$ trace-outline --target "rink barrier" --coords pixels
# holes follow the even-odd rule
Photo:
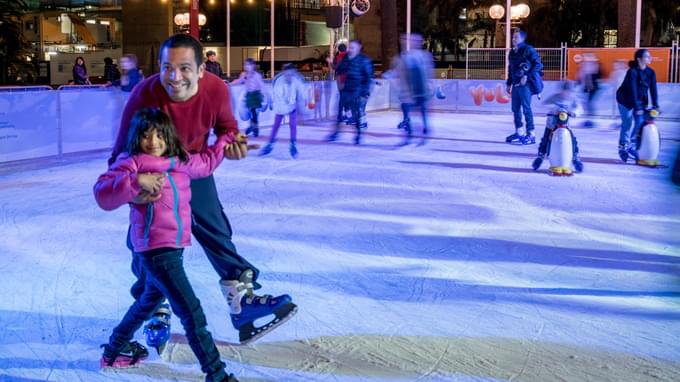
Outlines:
[[[60,157],[65,154],[112,148],[115,141],[122,111],[129,94],[116,88],[97,85],[70,85],[56,90],[46,87],[0,87],[0,163],[45,157]],[[443,112],[487,113],[507,114],[511,118],[510,101],[505,89],[505,81],[489,80],[437,80],[431,82],[433,91],[438,88],[443,98],[433,97],[429,105],[431,110]],[[334,81],[314,81],[305,84],[307,102],[299,105],[299,119],[308,125],[318,121],[333,121],[336,116],[339,95]],[[401,110],[396,86],[391,81],[380,79],[374,82],[366,111]],[[680,120],[680,84],[660,83],[658,87],[662,114],[660,120]],[[618,118],[614,85],[604,84],[595,102],[598,117]],[[239,108],[243,100],[244,86],[231,86],[232,108],[241,130],[247,128],[249,121],[239,118]],[[557,81],[546,81],[543,93],[543,100],[560,90],[562,82]],[[533,97],[533,113],[537,118],[548,111],[548,106]],[[260,114],[260,125],[265,127],[273,123],[274,113],[268,108]],[[266,84],[265,93],[270,94],[271,84]]]
[[[446,112],[489,113],[511,113],[511,96],[507,93],[505,81],[501,80],[442,80],[436,79],[431,81],[432,97],[429,103],[429,109],[433,111]],[[658,89],[661,112],[660,120],[680,120],[680,88],[680,84],[658,83]],[[603,83],[594,100],[594,116],[604,118],[620,118],[615,95],[618,84],[608,83]],[[550,106],[544,103],[550,96],[559,92],[564,82],[558,81],[544,81],[544,89],[539,100],[536,96],[532,97],[532,110],[535,116],[539,117],[549,111]],[[392,110],[400,110],[399,92],[394,79],[391,85],[390,104]],[[573,92],[583,110],[586,99],[586,94],[577,87]],[[433,95],[437,89],[445,98],[441,99]],[[576,117],[576,121],[582,118],[586,111],[580,110],[580,115]]]
[[[0,92],[25,92],[40,91],[51,90],[53,89],[49,86],[45,85],[40,85],[36,86],[0,86]]]

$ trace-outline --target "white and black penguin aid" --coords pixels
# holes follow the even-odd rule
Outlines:
[[[557,124],[552,134],[548,154],[550,165],[549,171],[552,176],[569,176],[573,175],[572,163],[573,159],[573,146],[572,137],[568,127],[568,122],[570,116],[568,112],[561,109],[557,115]]]
[[[655,167],[659,166],[658,156],[660,149],[660,135],[654,119],[660,114],[657,109],[647,109],[644,114],[644,120],[638,132],[637,143],[637,164],[642,166]]]

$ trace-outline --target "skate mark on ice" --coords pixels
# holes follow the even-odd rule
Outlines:
[[[638,355],[556,343],[523,339],[466,337],[460,338],[405,336],[350,335],[333,337],[317,337],[306,340],[267,342],[248,347],[219,347],[223,358],[247,364],[306,374],[309,380],[318,380],[313,376],[351,376],[369,378],[401,378],[413,380],[438,377],[443,380],[458,375],[536,382],[560,380],[575,381],[586,380],[609,381],[641,381],[654,380],[672,382],[680,379],[680,362],[644,357]],[[174,352],[170,362],[180,364],[196,363],[187,344],[176,344],[186,349]]]
[[[444,167],[448,168],[459,169],[470,169],[494,171],[499,172],[522,173],[535,173],[537,172],[530,168],[519,168],[507,167],[488,165],[468,163],[457,163],[437,162],[415,161],[399,161],[399,163],[421,165]]]

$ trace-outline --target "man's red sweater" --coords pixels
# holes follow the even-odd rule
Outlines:
[[[116,142],[114,146],[110,162],[115,161],[116,157],[126,148],[129,127],[132,117],[137,110],[146,107],[159,108],[169,115],[176,129],[177,134],[185,149],[192,153],[199,152],[205,148],[211,127],[217,136],[229,133],[236,134],[238,130],[238,126],[232,112],[230,91],[227,86],[220,78],[206,71],[198,83],[198,93],[185,102],[178,102],[171,100],[161,84],[159,74],[152,75],[137,85],[132,92],[124,109]]]

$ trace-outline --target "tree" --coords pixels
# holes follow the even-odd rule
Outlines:
[[[675,0],[656,0],[654,1],[644,1],[642,5],[641,46],[652,46],[656,45],[669,46],[671,41],[676,38],[674,22],[676,18],[680,4]]]
[[[27,60],[31,56],[30,47],[30,43],[23,37],[21,16],[23,15],[27,6],[25,0],[0,0],[0,84],[10,84],[17,83],[19,77],[24,77],[29,74],[35,77],[35,67]]]

